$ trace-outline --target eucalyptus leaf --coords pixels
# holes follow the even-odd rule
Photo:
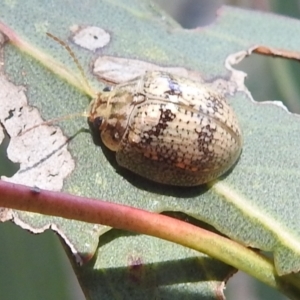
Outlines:
[[[299,51],[300,21],[269,14],[224,7],[220,11],[214,23],[201,29],[184,30],[149,1],[43,1],[6,2],[1,5],[0,20],[14,31],[19,37],[65,66],[73,75],[79,73],[75,63],[63,47],[46,36],[45,31],[50,32],[67,43],[72,34],[71,29],[77,26],[97,26],[110,34],[110,41],[102,50],[91,51],[72,44],[72,48],[94,89],[100,90],[106,85],[93,78],[90,65],[100,56],[107,55],[144,61],[167,67],[180,67],[199,72],[203,79],[214,83],[217,79],[231,86],[235,83],[237,88],[228,98],[240,121],[244,138],[243,152],[235,168],[212,187],[180,188],[168,187],[150,182],[118,167],[111,152],[96,144],[84,119],[74,119],[59,123],[62,133],[72,140],[61,139],[61,133],[54,126],[35,136],[34,144],[24,135],[23,142],[29,151],[43,145],[43,157],[26,156],[28,165],[8,180],[14,181],[23,172],[21,183],[30,183],[29,171],[38,167],[45,171],[44,162],[54,167],[37,186],[41,188],[48,187],[49,178],[57,177],[64,183],[62,190],[66,192],[113,201],[157,212],[170,211],[179,211],[214,226],[217,230],[242,244],[273,253],[276,269],[280,276],[300,271],[300,221],[299,186],[300,176],[298,158],[300,122],[299,117],[288,112],[277,103],[256,103],[246,89],[231,76],[236,72],[224,66],[229,56],[249,49],[257,45],[289,51]],[[116,237],[104,247],[98,244],[107,228],[100,226],[19,211],[19,218],[37,232],[55,223],[55,230],[62,233],[74,252],[90,256],[97,252],[94,263],[82,271],[86,288],[95,300],[103,292],[108,298],[114,293],[112,287],[107,291],[99,291],[97,284],[123,274],[129,281],[123,287],[126,291],[116,291],[122,295],[130,290],[130,272],[143,274],[153,267],[164,271],[166,258],[175,260],[180,266],[196,263],[203,258],[192,251],[151,238],[138,236]],[[88,105],[89,98],[41,65],[45,63],[23,53],[17,47],[7,44],[4,51],[5,84],[8,77],[14,86],[9,90],[25,88],[23,96],[28,100],[29,108],[24,102],[16,104],[11,121],[23,114],[28,125],[32,120],[23,113],[35,106],[45,120],[83,111]],[[173,285],[167,292],[164,280],[154,278],[150,285],[152,296],[166,293],[174,299]],[[195,286],[204,299],[212,299],[216,286]],[[178,282],[172,281],[176,291],[184,283],[193,281],[191,273]],[[188,292],[195,293],[194,286],[185,283],[184,288]],[[1,124],[8,120],[9,110],[2,114]],[[50,161],[54,154],[67,159]],[[102,252],[111,255],[111,261],[102,257]],[[197,280],[209,280],[209,271],[204,279],[196,276]],[[222,281],[224,277],[212,276],[213,280]],[[137,272],[132,265],[137,256]],[[149,285],[142,282],[141,289],[148,289]],[[203,270],[211,259],[206,257]],[[262,30],[261,24],[266,24],[267,29]],[[14,152],[11,144],[8,153]],[[156,284],[164,287],[156,290]],[[222,269],[230,272],[223,264]],[[161,274],[165,278],[171,274]],[[37,183],[33,179],[32,186]]]

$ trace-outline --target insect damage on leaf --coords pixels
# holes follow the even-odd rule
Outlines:
[[[72,25],[71,30],[74,34],[72,38],[72,41],[79,46],[86,49],[91,51],[95,51],[107,45],[110,41],[110,34],[101,28],[100,27],[92,26],[81,28],[77,25]]]
[[[147,71],[162,71],[167,72],[181,76],[188,77],[197,81],[200,83],[204,81],[199,72],[191,71],[181,67],[162,67],[156,64],[151,63],[135,59],[131,59],[119,57],[109,56],[99,56],[95,61],[93,68],[93,73],[101,80],[106,82],[115,84],[118,83],[124,83],[142,75]]]
[[[38,127],[24,135],[19,135],[20,132],[29,127],[42,122],[38,109],[28,106],[24,87],[12,85],[4,76],[0,76],[0,101],[1,99],[0,121],[5,128],[10,138],[10,142],[7,151],[8,158],[13,162],[20,164],[20,169],[14,176],[9,178],[4,176],[0,179],[30,186],[37,186],[40,188],[58,191],[62,189],[64,179],[71,173],[74,168],[74,162],[70,154],[67,149],[67,139],[57,127],[49,126],[42,126]]]

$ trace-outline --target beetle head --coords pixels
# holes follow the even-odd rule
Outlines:
[[[132,102],[132,94],[126,91],[117,89],[109,92],[99,93],[97,97],[91,102],[88,110],[89,112],[89,121],[93,126],[99,130],[101,134],[101,138],[106,147],[113,151],[117,151],[120,145],[120,143],[126,130],[127,125],[131,109],[130,110],[130,105]]]

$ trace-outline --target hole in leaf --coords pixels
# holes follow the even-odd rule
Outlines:
[[[8,159],[7,154],[7,148],[9,144],[10,139],[6,131],[1,124],[0,124],[3,130],[4,134],[4,138],[1,144],[0,145],[0,162],[1,160],[0,167],[0,177],[4,175],[5,176],[10,177],[14,175],[20,168],[20,164],[16,163],[14,163]]]
[[[300,88],[298,83],[298,79],[300,75],[300,65],[298,61],[272,57],[256,54],[252,54],[237,65],[233,66],[236,69],[242,70],[248,74],[246,79],[245,84],[251,93],[254,99],[257,101],[278,100],[283,102],[286,107],[293,113],[300,113]]]
[[[1,243],[0,248],[1,255],[0,260],[0,281],[1,299],[74,299],[81,300],[85,299],[82,291],[63,246],[56,234],[48,230],[42,234],[34,235],[10,222],[1,223],[0,234]],[[23,269],[20,273],[19,268]]]
[[[184,28],[190,29],[211,24],[216,18],[217,14],[217,10],[221,5],[223,1],[217,0],[213,0],[209,1],[205,0],[195,0],[177,1],[153,0],[171,16]]]
[[[226,285],[225,293],[226,299],[255,299],[259,300],[261,299],[284,300],[289,299],[285,297],[278,291],[273,289],[252,277],[245,273],[240,271],[230,279]]]

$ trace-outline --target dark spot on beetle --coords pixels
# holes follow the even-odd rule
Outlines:
[[[174,120],[176,116],[170,109],[165,109],[161,108],[159,109],[160,113],[160,116],[157,124],[151,128],[151,129],[144,132],[143,131],[143,136],[142,140],[144,144],[151,144],[151,141],[152,143],[154,137],[157,138],[162,135],[162,133],[168,126],[168,122],[170,122]],[[154,110],[155,109],[151,110],[154,111]]]
[[[208,145],[212,144],[213,138],[214,140],[214,135],[213,133],[217,131],[217,129],[210,126],[212,125],[208,124],[200,131],[197,131],[195,128],[195,131],[198,135],[197,142],[198,140],[198,147],[199,151],[203,151],[205,155],[211,154],[210,153],[211,151],[209,150]]]

